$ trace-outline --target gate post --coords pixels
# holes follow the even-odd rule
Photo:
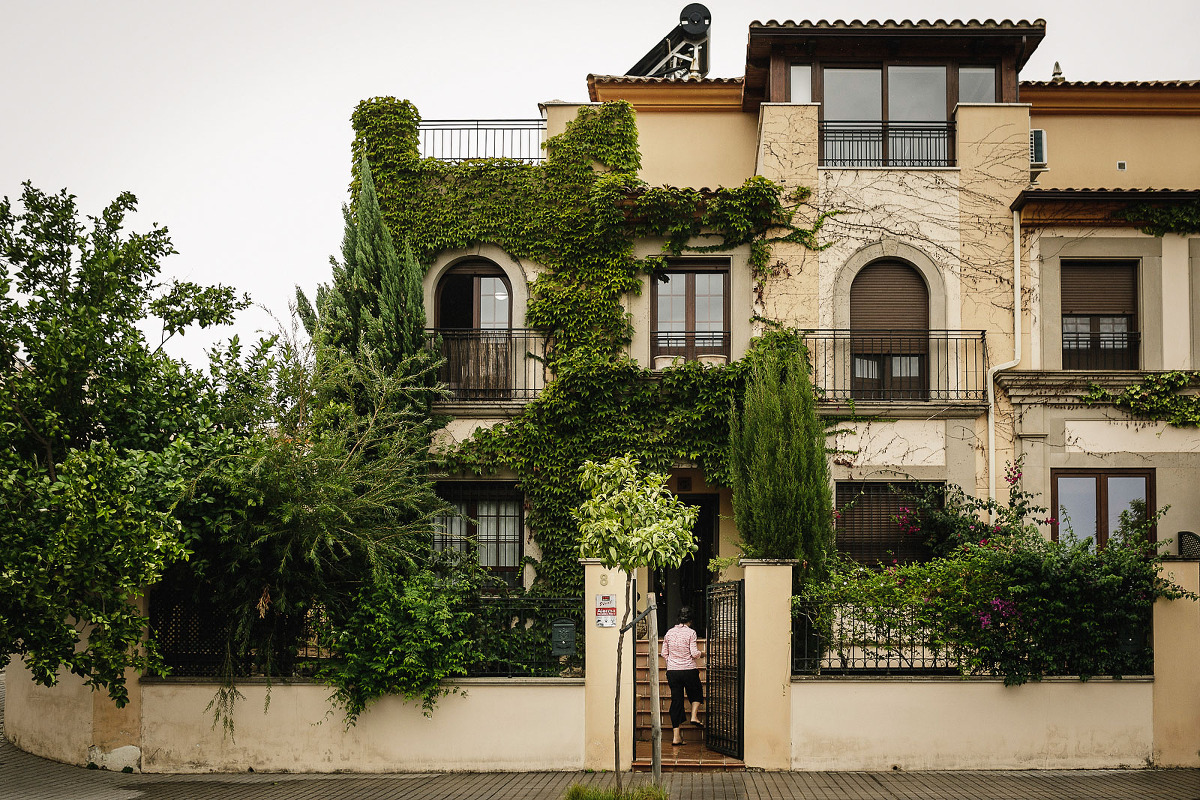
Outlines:
[[[747,766],[773,770],[790,770],[792,762],[791,650],[791,603],[793,560],[742,559],[740,563],[744,570],[745,592],[745,667],[749,680],[745,680],[744,709],[744,761]]]
[[[1196,667],[1200,660],[1200,611],[1197,601],[1187,598],[1175,600],[1157,599],[1153,612],[1153,644],[1154,666],[1153,703],[1153,756],[1155,767],[1200,767],[1200,677]],[[1200,567],[1195,560],[1181,560],[1164,563],[1159,574],[1189,591],[1200,592]]]
[[[620,625],[625,613],[626,574],[621,570],[604,568],[599,559],[581,559],[584,569],[585,702],[584,717],[584,765],[585,769],[610,770],[614,767],[613,721],[616,684],[616,657]],[[620,732],[621,770],[630,770],[633,754],[633,739],[634,677],[636,669],[635,640],[632,628],[627,634],[624,645],[620,705]],[[597,627],[597,598],[601,595],[611,595],[614,601],[615,625],[611,627]]]

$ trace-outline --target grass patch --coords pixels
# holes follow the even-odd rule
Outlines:
[[[651,785],[631,788],[621,792],[613,788],[601,788],[584,786],[576,784],[570,787],[565,794],[564,800],[669,800],[667,792],[662,788]]]

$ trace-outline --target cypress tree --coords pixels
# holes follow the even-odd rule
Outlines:
[[[353,208],[342,206],[345,223],[340,262],[332,257],[333,277],[331,285],[319,287],[315,312],[302,292],[297,289],[297,311],[310,335],[320,333],[321,345],[336,347],[354,358],[364,346],[370,349],[385,367],[395,366],[423,347],[425,318],[422,293],[423,272],[406,241],[400,258],[382,215],[369,165],[364,157],[358,165],[359,190]]]
[[[794,558],[800,561],[796,574],[800,585],[822,579],[825,573],[827,558],[833,547],[832,503],[826,454],[824,425],[817,414],[805,348],[788,344],[765,345],[754,358],[740,410],[734,407],[731,417],[730,452],[734,516],[748,556],[763,558]]]

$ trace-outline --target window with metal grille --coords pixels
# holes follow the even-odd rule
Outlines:
[[[1074,262],[1063,261],[1061,268],[1062,369],[1137,369],[1140,337],[1137,328],[1137,261],[1094,260]]]
[[[511,585],[520,585],[523,535],[523,496],[511,483],[465,482],[438,483],[438,494],[455,508],[456,514],[439,517],[433,543],[436,550],[476,551],[481,565],[489,569]]]
[[[836,545],[841,553],[861,563],[870,565],[913,562],[927,560],[932,556],[921,535],[904,531],[895,518],[914,506],[913,497],[923,493],[928,486],[942,484],[862,482],[839,481],[836,486],[836,504],[839,516],[836,525]]]

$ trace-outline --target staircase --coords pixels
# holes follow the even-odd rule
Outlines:
[[[664,772],[679,771],[689,772],[710,771],[740,771],[745,769],[744,762],[707,749],[704,745],[704,729],[685,722],[682,732],[685,745],[673,747],[669,712],[671,692],[666,679],[665,660],[659,656],[660,707],[658,711],[662,726],[662,768]],[[635,649],[635,746],[633,770],[649,772],[652,768],[652,731],[653,711],[650,704],[650,692],[648,652],[648,639],[637,639]],[[706,641],[702,639],[697,641],[702,651],[706,651]],[[701,704],[699,718],[705,720],[705,705]],[[701,661],[700,675],[702,684],[705,679],[705,670]],[[687,713],[690,719],[690,705],[686,705]]]

